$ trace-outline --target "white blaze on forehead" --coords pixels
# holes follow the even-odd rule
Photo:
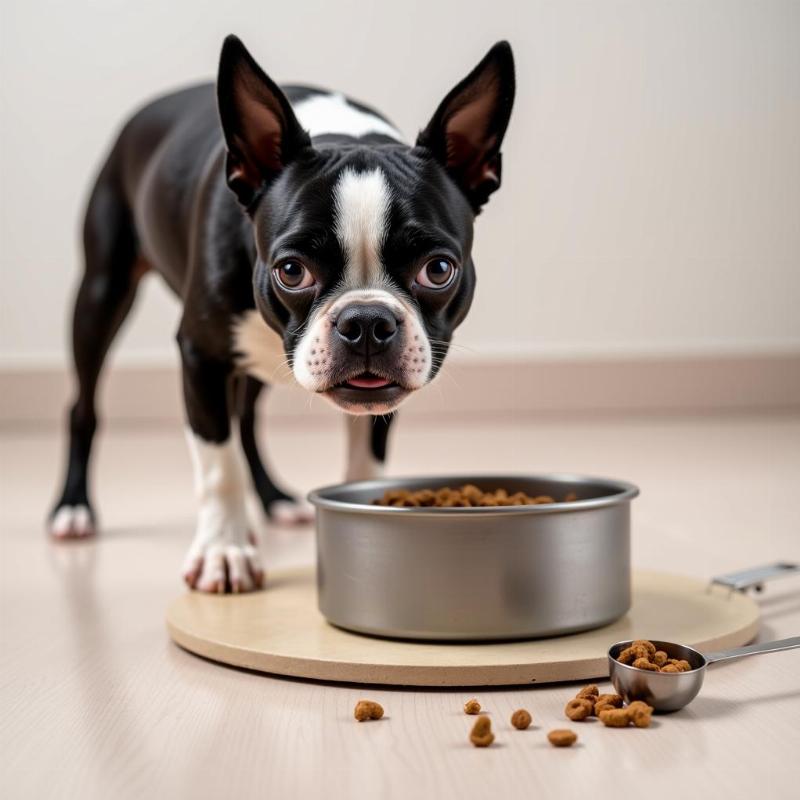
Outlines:
[[[372,134],[380,134],[402,142],[404,138],[395,127],[377,115],[351,105],[342,94],[314,94],[293,105],[293,110],[301,125],[312,137],[327,134],[340,134],[358,138]]]
[[[345,284],[351,288],[380,284],[382,273],[380,252],[387,233],[391,194],[383,172],[378,168],[365,172],[356,172],[348,168],[342,173],[334,189],[335,231],[345,255]]]

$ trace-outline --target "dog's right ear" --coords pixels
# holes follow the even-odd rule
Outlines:
[[[311,146],[310,138],[300,125],[284,93],[261,69],[238,37],[231,35],[225,39],[221,53],[217,84],[217,98],[220,117],[227,149],[226,170],[228,184],[245,208],[251,209],[265,187],[300,151]]]

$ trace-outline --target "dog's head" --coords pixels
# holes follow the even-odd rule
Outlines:
[[[475,69],[446,96],[412,148],[379,133],[351,140],[327,136],[312,140],[299,122],[284,92],[262,71],[238,39],[229,36],[223,47],[218,82],[218,101],[227,150],[227,181],[252,220],[257,254],[252,278],[256,305],[267,324],[280,334],[296,380],[309,391],[320,393],[350,414],[387,413],[435,376],[443,363],[453,332],[470,308],[475,282],[472,248],[474,217],[501,182],[501,143],[510,117],[514,93],[514,67],[509,44],[496,43]]]

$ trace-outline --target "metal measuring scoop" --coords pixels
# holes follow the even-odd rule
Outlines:
[[[656,712],[670,712],[679,710],[692,701],[701,689],[707,666],[714,663],[745,656],[791,649],[800,647],[800,636],[764,643],[760,643],[727,650],[704,654],[690,647],[670,642],[651,640],[658,650],[665,651],[670,658],[686,660],[692,667],[691,672],[665,673],[645,670],[621,663],[616,659],[623,650],[633,644],[633,640],[615,643],[608,651],[609,675],[616,692],[623,697],[625,702],[642,701],[653,707]]]

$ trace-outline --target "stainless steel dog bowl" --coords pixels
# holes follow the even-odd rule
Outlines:
[[[627,482],[573,475],[467,476],[362,481],[326,487],[312,492],[308,498],[317,508],[318,607],[329,623],[358,632],[398,638],[444,640],[495,640],[552,636],[600,627],[621,617],[630,608],[630,503],[639,490]],[[470,482],[487,491],[499,488],[560,499],[575,491],[579,501],[541,505],[479,508],[401,508],[370,505],[387,490],[456,487]]]

